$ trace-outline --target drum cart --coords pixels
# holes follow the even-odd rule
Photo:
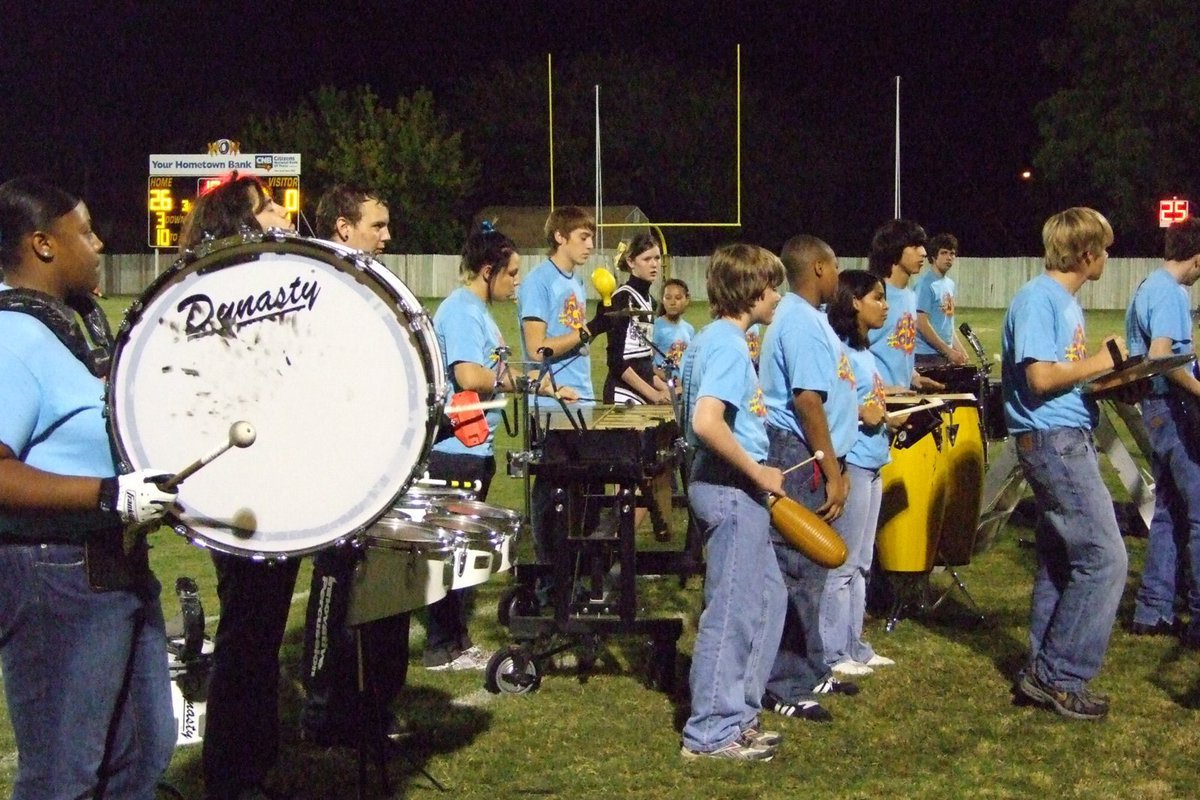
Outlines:
[[[558,407],[548,412],[544,407],[529,416],[528,440],[536,446],[509,459],[527,480],[533,476],[547,483],[553,500],[545,523],[553,532],[551,563],[518,564],[513,568],[517,583],[499,598],[499,622],[508,629],[513,642],[497,651],[487,667],[484,686],[494,693],[523,694],[537,689],[549,660],[561,652],[575,650],[579,677],[584,680],[597,661],[604,640],[611,635],[636,635],[650,641],[648,684],[671,693],[675,684],[677,641],[684,625],[678,617],[646,617],[638,602],[638,575],[677,575],[682,585],[690,575],[703,573],[700,537],[690,516],[683,550],[638,551],[635,539],[635,511],[639,504],[647,504],[654,516],[666,511],[655,507],[651,485],[655,479],[675,472],[681,463],[682,439],[670,406],[595,406],[582,408]],[[671,507],[686,507],[683,497],[673,496]]]

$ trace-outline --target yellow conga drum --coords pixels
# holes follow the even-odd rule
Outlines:
[[[937,486],[944,494],[944,512],[939,532],[935,565],[955,567],[969,564],[974,551],[982,501],[984,470],[984,437],[980,401],[973,393],[933,395],[945,403],[940,410],[942,442],[935,471]]]
[[[941,420],[935,409],[916,412],[907,419],[908,426],[894,440],[891,449],[891,461],[881,469],[882,497],[876,543],[879,564],[884,571],[900,573],[928,573],[935,563],[945,504],[945,493],[937,482],[938,470],[941,465]]]

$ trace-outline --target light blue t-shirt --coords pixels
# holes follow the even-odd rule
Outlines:
[[[756,371],[760,368],[761,351],[764,327],[760,324],[754,324],[749,326],[745,334],[746,341],[751,360]]]
[[[1147,355],[1152,340],[1158,338],[1170,339],[1172,343],[1172,354],[1190,353],[1193,349],[1192,324],[1187,290],[1164,268],[1160,268],[1148,276],[1138,287],[1126,315],[1126,339],[1129,356]],[[1152,392],[1158,396],[1168,392],[1168,379],[1162,375],[1152,378]]]
[[[652,340],[656,348],[664,353],[678,367],[687,348],[695,334],[693,325],[681,317],[677,322],[671,322],[666,316],[659,316],[654,322]],[[661,366],[663,359],[656,351],[654,358],[656,366]]]
[[[889,308],[885,323],[881,328],[870,331],[868,335],[869,349],[875,357],[885,385],[907,387],[911,385],[915,359],[914,351],[916,340],[916,298],[914,292],[906,288],[897,288],[884,280],[887,301]]]
[[[116,475],[116,467],[104,420],[104,385],[38,319],[24,313],[5,311],[0,316],[0,440],[25,464],[50,473],[101,478]],[[39,533],[66,536],[113,526],[114,518],[98,511],[54,514],[7,512],[0,509],[0,535],[39,539]]]
[[[433,316],[434,327],[443,354],[448,381],[455,392],[462,390],[454,377],[454,364],[468,362],[494,370],[497,363],[496,348],[504,344],[503,338],[485,303],[466,287],[459,287],[442,302]],[[490,430],[487,440],[471,448],[453,435],[434,445],[433,449],[441,453],[470,455],[484,458],[493,455],[495,431],[502,422],[502,411],[493,409],[485,414]]]
[[[930,325],[936,334],[948,345],[952,345],[954,341],[955,304],[956,300],[955,283],[949,276],[939,276],[931,266],[918,277],[917,284],[914,288],[917,312],[926,313]],[[932,345],[928,343],[918,330],[915,351],[916,355],[942,355]]]
[[[845,456],[854,443],[857,433],[857,408],[853,373],[843,345],[829,324],[827,316],[794,292],[789,292],[781,300],[764,339],[760,371],[768,423],[778,428],[793,432],[813,448],[804,435],[794,404],[794,392],[805,390],[815,392],[821,395],[835,457]]]
[[[519,320],[536,319],[546,323],[546,337],[551,338],[582,328],[587,322],[586,296],[583,283],[577,272],[567,275],[548,258],[535,268],[519,286],[517,298]],[[551,369],[558,386],[565,386],[575,389],[581,398],[579,405],[591,405],[595,396],[591,380],[591,361],[586,346],[554,357],[551,361]],[[533,360],[522,335],[522,351],[527,362]]]
[[[1026,367],[1031,362],[1075,362],[1087,358],[1087,351],[1083,312],[1074,296],[1048,275],[1043,274],[1026,283],[1016,294],[1005,315],[1002,332],[1002,382],[1005,414],[1009,431],[1014,434],[1035,430],[1062,428],[1093,429],[1099,417],[1095,401],[1085,396],[1078,384],[1051,396],[1037,396],[1029,389]]]
[[[700,397],[713,397],[725,403],[725,419],[737,441],[753,460],[761,462],[766,460],[768,444],[764,421],[766,413],[761,390],[750,357],[744,333],[740,327],[729,320],[719,319],[704,327],[692,342],[685,354],[681,371],[684,397],[684,417],[687,441],[694,447],[697,460],[710,459],[723,460],[714,454],[696,437],[691,424],[692,415]]]
[[[868,349],[856,350],[846,344],[846,351],[854,375],[857,401],[859,406],[870,405],[886,410],[885,385],[877,367],[875,358]],[[890,462],[890,446],[886,424],[882,423],[874,428],[859,427],[854,444],[846,455],[847,462],[864,469],[878,469]]]

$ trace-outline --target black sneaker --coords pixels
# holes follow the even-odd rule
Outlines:
[[[1164,619],[1160,619],[1152,624],[1142,623],[1134,621],[1131,625],[1130,630],[1132,634],[1140,636],[1176,636],[1182,634],[1182,625],[1178,619],[1170,621]]]
[[[829,677],[813,688],[812,694],[841,694],[849,696],[857,695],[860,690],[859,686],[855,683],[848,681],[841,681],[833,677]]]
[[[814,722],[828,722],[832,720],[832,715],[818,703],[810,700],[793,702],[786,702],[771,692],[767,692],[763,697],[762,708],[784,716],[796,718]]]
[[[1085,687],[1077,692],[1068,692],[1049,686],[1036,677],[1032,671],[1027,671],[1020,681],[1019,688],[1024,695],[1038,703],[1050,707],[1057,713],[1065,717],[1082,720],[1097,720],[1105,717],[1109,709],[1109,703],[1106,697],[1091,692]]]

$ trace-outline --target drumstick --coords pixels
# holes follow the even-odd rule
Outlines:
[[[812,456],[782,471],[782,475],[786,475],[795,470],[815,460],[820,460],[824,458],[824,453],[820,450],[815,450]]]
[[[457,405],[446,406],[444,410],[447,415],[454,413],[460,413],[474,411],[483,411],[504,408],[508,402],[506,399],[494,399],[496,400],[483,401]]]
[[[256,431],[251,423],[244,421],[239,421],[232,424],[230,428],[227,441],[174,475],[161,486],[167,490],[173,489],[185,479],[212,461],[232,447],[245,448],[253,444],[256,438]]]
[[[942,406],[945,403],[939,399],[935,399],[923,404],[920,404],[896,411],[887,413],[886,418],[888,422],[894,422],[902,419],[916,412],[930,409]]]

